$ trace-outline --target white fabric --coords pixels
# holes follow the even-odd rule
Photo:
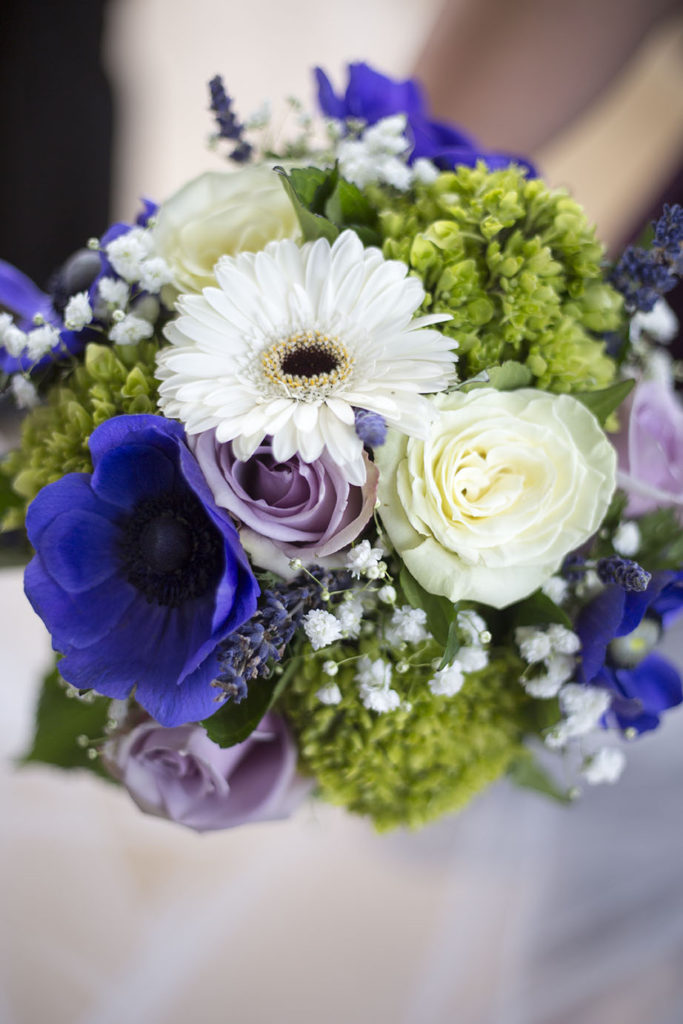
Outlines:
[[[19,571],[0,574],[3,659],[0,740],[6,760],[1,776],[0,900],[1,916],[0,1021],[9,1024],[188,1024],[269,1024],[273,1020],[303,1024],[642,1024],[678,1024],[683,1018],[683,917],[681,787],[683,780],[683,711],[672,712],[658,735],[632,744],[625,774],[617,786],[588,787],[579,805],[567,810],[500,784],[461,815],[416,834],[375,835],[367,824],[333,808],[309,804],[292,820],[202,836],[142,815],[123,793],[89,776],[36,766],[15,769],[9,759],[26,748],[38,675],[50,656],[43,628],[22,597]]]

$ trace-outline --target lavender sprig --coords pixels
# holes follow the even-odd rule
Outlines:
[[[232,101],[225,89],[222,76],[216,75],[209,83],[211,102],[210,108],[214,115],[218,128],[216,137],[232,141],[237,144],[230,154],[230,158],[236,162],[241,163],[248,162],[252,155],[253,147],[243,138],[244,125],[240,123],[232,107]]]
[[[683,208],[678,204],[664,206],[662,216],[653,224],[654,232],[653,242],[650,249],[632,245],[628,246],[610,276],[611,283],[624,297],[628,309],[632,311],[650,312],[659,298],[674,288],[683,272]]]

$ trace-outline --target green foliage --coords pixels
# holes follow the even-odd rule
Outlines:
[[[580,206],[562,190],[551,190],[539,179],[527,179],[517,167],[491,172],[483,164],[442,174],[433,184],[416,186],[414,194],[402,196],[376,186],[365,191],[378,210],[385,256],[404,260],[422,280],[427,293],[422,312],[449,313],[453,318],[439,328],[458,342],[462,378],[469,378],[484,369],[511,361],[522,364],[530,374],[534,386],[561,393],[604,389],[613,379],[615,367],[597,334],[618,329],[622,316],[622,299],[602,278],[603,252]]]
[[[292,170],[289,174],[282,168],[276,168],[282,179],[283,185],[294,207],[301,226],[304,240],[309,241],[323,237],[332,243],[342,230],[353,229],[365,245],[381,245],[381,238],[377,229],[377,213],[367,198],[357,187],[341,177],[337,166],[331,169],[324,170],[312,167]]]
[[[576,393],[575,397],[591,411],[601,424],[605,425],[609,418],[625,399],[635,386],[635,380],[629,379],[618,382],[606,389],[594,391]]]
[[[298,659],[294,657],[288,661],[286,669],[275,681],[267,679],[257,679],[250,685],[247,697],[239,703],[228,702],[216,713],[201,723],[206,730],[209,738],[225,749],[247,739],[273,704],[279,699],[297,668]]]
[[[573,628],[572,623],[566,612],[556,604],[541,590],[537,590],[527,598],[511,606],[509,614],[513,628],[557,623],[569,629]]]
[[[637,522],[641,533],[641,543],[637,556],[637,561],[650,571],[666,569],[678,569],[683,563],[683,536],[676,508],[662,508],[642,516]]]
[[[526,749],[521,756],[512,762],[507,773],[509,779],[518,787],[529,789],[549,797],[562,804],[568,804],[573,801],[569,791],[559,785],[538,761],[530,750]]]
[[[56,385],[50,390],[46,404],[37,407],[24,419],[21,445],[7,457],[0,468],[0,475],[10,481],[13,491],[21,500],[15,506],[7,506],[3,524],[6,530],[23,526],[26,507],[42,487],[70,472],[91,472],[92,466],[87,441],[93,430],[107,419],[120,414],[156,412],[157,384],[154,378],[156,343],[152,340],[133,346],[110,346],[91,344],[87,346],[83,364],[77,366],[64,383]]]
[[[453,602],[444,597],[432,594],[426,590],[414,579],[404,565],[399,573],[399,583],[404,596],[412,607],[424,610],[427,616],[427,626],[430,632],[441,646],[445,648],[453,644],[453,630],[457,609]]]
[[[469,674],[461,691],[454,697],[435,697],[427,685],[432,669],[416,666],[404,675],[394,672],[392,686],[411,706],[381,715],[365,709],[358,697],[354,662],[341,664],[336,679],[343,697],[339,705],[324,706],[315,695],[325,680],[320,666],[332,653],[328,650],[307,656],[284,694],[280,706],[290,721],[299,745],[301,769],[316,778],[322,798],[371,817],[380,831],[402,825],[415,828],[463,806],[477,793],[507,771],[510,765],[522,756],[524,735],[537,729],[534,703],[518,682],[523,665],[511,651],[500,651],[485,670]],[[420,665],[428,664],[439,650],[432,642],[418,653]],[[359,644],[361,654],[377,657],[377,641],[366,637]]]
[[[41,762],[65,768],[85,768],[103,777],[110,778],[101,766],[99,759],[89,760],[86,747],[79,745],[77,738],[84,735],[94,742],[103,739],[110,701],[102,697],[95,697],[84,700],[67,697],[67,689],[56,666],[45,678],[38,705],[34,736],[31,748],[23,758],[23,762]]]

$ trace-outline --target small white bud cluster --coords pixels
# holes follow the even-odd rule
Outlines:
[[[386,641],[393,646],[397,646],[402,643],[416,644],[428,640],[429,634],[426,628],[427,617],[424,609],[416,609],[406,604],[393,611],[386,633]]]
[[[542,699],[549,699],[556,696],[563,684],[567,683],[574,674],[576,666],[575,654],[580,650],[580,641],[577,635],[560,624],[552,624],[545,629],[534,627],[518,627],[515,632],[515,639],[523,659],[530,665],[535,665],[542,670],[537,672],[530,678],[521,680],[525,689],[531,696]]]
[[[411,167],[408,162],[412,145],[406,134],[406,118],[404,114],[397,114],[382,119],[364,129],[358,138],[342,138],[336,144],[336,154],[343,177],[362,188],[374,183],[390,185],[400,191],[407,191],[415,181],[430,183],[438,177],[439,171],[432,162],[423,158],[416,160]]]
[[[485,647],[491,641],[491,635],[483,618],[473,610],[465,610],[457,613],[456,621],[460,636],[464,641],[450,665],[437,670],[428,684],[433,695],[451,697],[456,695],[464,684],[466,674],[482,670],[488,665],[489,655]]]
[[[606,689],[593,686],[570,683],[559,689],[560,706],[563,718],[546,737],[545,743],[552,748],[564,748],[570,740],[585,736],[594,731],[611,705],[611,695]]]
[[[310,610],[304,617],[303,624],[304,631],[314,650],[318,650],[333,643],[337,640],[342,638],[342,630],[338,619],[330,613],[321,609]]]
[[[381,658],[373,660],[365,655],[358,660],[355,678],[358,684],[360,697],[365,708],[380,713],[385,713],[396,710],[402,706],[399,694],[391,688],[392,672],[391,664]]]
[[[386,565],[382,560],[385,552],[380,548],[373,548],[368,540],[363,540],[350,549],[346,557],[346,564],[355,579],[364,576],[369,579],[378,579],[384,576],[386,572]]]
[[[620,555],[624,557],[632,557],[638,553],[641,543],[641,536],[639,527],[636,522],[627,520],[621,523],[613,535],[612,542],[615,551]]]
[[[69,330],[78,332],[93,321],[93,312],[87,292],[83,291],[75,294],[70,297],[65,308],[64,317],[64,321],[65,327]]]

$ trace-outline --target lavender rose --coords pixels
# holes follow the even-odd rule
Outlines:
[[[104,752],[104,761],[111,774],[123,783],[138,806],[145,812],[172,820],[198,831],[226,829],[243,823],[287,817],[310,790],[310,782],[296,774],[297,751],[284,720],[269,712],[246,741],[224,749],[211,741],[202,726],[192,725],[165,728],[152,721],[143,722],[121,737],[109,743]]]
[[[240,462],[234,455],[231,443],[217,443],[214,431],[206,431],[189,441],[218,506],[226,509],[244,524],[239,534],[243,545],[256,563],[286,576],[290,559],[299,558],[308,563],[321,562],[349,545],[360,533],[371,517],[377,495],[378,471],[366,456],[366,482],[362,487],[350,484],[339,467],[325,450],[319,459],[307,464],[297,453],[283,463],[276,462],[268,438],[248,461]]]
[[[624,421],[623,429],[615,440],[619,461],[618,484],[628,495],[627,515],[639,516],[663,506],[675,506],[683,514],[683,408],[669,380],[663,373],[654,378],[640,381],[620,411]]]

